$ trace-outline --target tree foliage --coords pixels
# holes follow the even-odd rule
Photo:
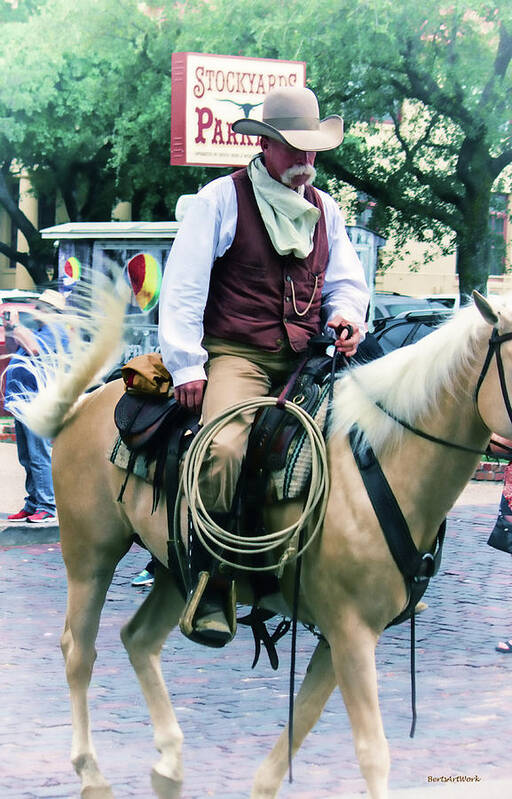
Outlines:
[[[174,50],[305,60],[309,84],[319,97],[322,114],[343,113],[347,135],[341,149],[319,156],[320,181],[334,177],[351,185],[374,202],[372,225],[384,236],[393,230],[402,237],[449,236],[457,246],[461,291],[486,287],[489,242],[487,226],[491,193],[512,156],[511,99],[512,9],[508,0],[453,0],[444,6],[436,0],[357,0],[291,0],[278,6],[271,0],[158,0],[142,3],[137,0],[30,0],[15,9],[0,1],[4,45],[0,61],[4,79],[0,91],[0,202],[6,206],[8,169],[16,159],[29,169],[38,194],[60,191],[72,220],[108,219],[116,199],[132,200],[135,218],[169,219],[179,194],[192,191],[217,174],[216,170],[169,167],[170,57]],[[37,250],[37,231],[28,231],[32,234],[31,249]]]
[[[128,108],[136,118],[139,110],[133,103],[143,104],[142,92],[138,98],[134,91],[137,76],[149,69],[144,60],[144,49],[153,27],[151,20],[139,11],[135,0],[91,0],[78,4],[63,0],[46,0],[35,13],[20,21],[13,21],[4,26],[4,47],[0,62],[4,80],[0,90],[0,160],[4,182],[0,181],[0,202],[12,213],[5,201],[8,172],[14,163],[20,163],[28,171],[37,195],[50,197],[59,191],[71,221],[109,219],[116,200],[124,197],[122,175],[113,162],[113,148],[119,121]],[[50,253],[29,221],[18,213],[13,220],[26,236],[30,246],[30,255],[16,254],[38,282],[45,273],[43,266]],[[151,127],[144,134],[151,139]]]
[[[242,0],[218,1],[212,6],[203,5],[201,20],[182,33],[183,49],[198,49],[258,56],[299,59],[307,62],[308,82],[318,95],[323,114],[343,111],[347,133],[341,149],[320,155],[324,176],[335,175],[375,202],[372,224],[383,236],[392,231],[404,240],[413,235],[420,239],[432,233],[439,239],[449,233],[450,245],[456,244],[461,293],[477,288],[485,291],[489,260],[488,218],[491,193],[500,174],[512,160],[512,6],[503,0],[491,4],[482,0],[456,0],[445,5],[433,0],[423,2],[384,0],[339,1],[315,0],[307,4],[294,0],[277,9],[263,0],[256,3],[254,16],[239,29],[236,21],[244,16]]]
[[[368,5],[363,6],[361,22],[368,32],[358,65],[345,83],[354,93],[345,99],[339,95],[351,123],[341,158],[328,158],[328,164],[335,175],[376,199],[382,224],[393,220],[403,236],[421,236],[432,229],[440,236],[449,229],[456,244],[461,293],[468,294],[474,287],[485,291],[489,260],[488,220],[491,194],[501,173],[512,160],[511,92],[512,18],[509,4],[454,2],[447,11],[432,1],[416,5],[385,3],[383,19],[376,20]],[[389,120],[389,134],[383,138],[381,120]]]

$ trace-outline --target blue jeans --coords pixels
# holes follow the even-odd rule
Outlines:
[[[31,513],[43,510],[55,515],[56,509],[51,469],[51,448],[49,440],[38,436],[15,418],[15,427],[18,457],[20,463],[26,471],[25,487],[27,494],[25,498],[24,510]]]

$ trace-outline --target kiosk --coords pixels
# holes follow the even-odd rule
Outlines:
[[[94,286],[95,275],[108,272],[114,265],[123,269],[133,256],[142,252],[151,254],[164,270],[166,260],[179,226],[177,221],[165,222],[123,222],[67,223],[43,229],[41,233],[43,238],[53,240],[58,250],[58,265],[59,289],[65,292],[72,289],[65,265],[75,258],[81,270],[81,276],[90,280]],[[157,326],[158,322],[158,306],[145,313],[141,311],[132,292],[131,300],[127,308],[124,339],[123,362],[146,352],[158,350]]]

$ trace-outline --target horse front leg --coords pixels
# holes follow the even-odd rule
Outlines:
[[[329,636],[333,666],[350,719],[356,752],[362,774],[366,782],[369,795],[372,799],[388,799],[388,780],[390,764],[389,749],[384,731],[378,698],[378,688],[375,655],[377,636],[358,619],[353,619],[347,628]]]
[[[336,680],[333,671],[329,647],[326,641],[322,639],[318,643],[295,701],[293,730],[292,755],[297,752],[306,736],[316,723],[325,705],[336,685]],[[288,768],[288,724],[280,736],[273,749],[256,772],[250,799],[272,799],[276,796]]]
[[[141,686],[153,722],[155,746],[162,755],[153,768],[151,777],[153,790],[160,799],[176,799],[180,796],[183,778],[182,753],[183,736],[173,709],[161,670],[161,650],[172,628],[177,624],[184,603],[170,574],[157,564],[154,584],[150,593],[133,617],[121,630],[121,638]]]
[[[61,642],[61,647],[65,662],[66,676],[70,691],[72,726],[72,738],[71,759],[76,772],[81,780],[81,799],[113,799],[113,794],[108,783],[101,773],[97,761],[97,756],[91,736],[87,693],[96,656],[95,644],[101,612],[114,570],[115,564],[109,569],[98,568],[88,573],[75,574],[73,569],[68,569],[68,596],[66,620]]]

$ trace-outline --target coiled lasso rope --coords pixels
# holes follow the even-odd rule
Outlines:
[[[180,536],[180,509],[182,496],[186,499],[193,528],[205,549],[220,562],[247,571],[277,571],[280,577],[285,566],[305,552],[321,529],[328,499],[329,485],[326,445],[321,431],[313,418],[298,405],[288,401],[284,401],[284,410],[298,418],[306,432],[311,446],[311,478],[309,490],[302,513],[295,523],[281,530],[267,534],[247,537],[228,532],[214,522],[204,506],[199,489],[200,470],[209,447],[215,436],[241,412],[276,405],[276,399],[272,397],[259,397],[231,406],[201,429],[192,442],[186,456],[180,481],[174,515],[175,541]],[[286,547],[278,562],[274,565],[258,566],[241,565],[236,558],[230,561],[230,555],[257,555]],[[302,548],[298,549],[299,534],[310,522],[316,514],[315,525]],[[220,548],[222,555],[215,551],[214,547]]]

